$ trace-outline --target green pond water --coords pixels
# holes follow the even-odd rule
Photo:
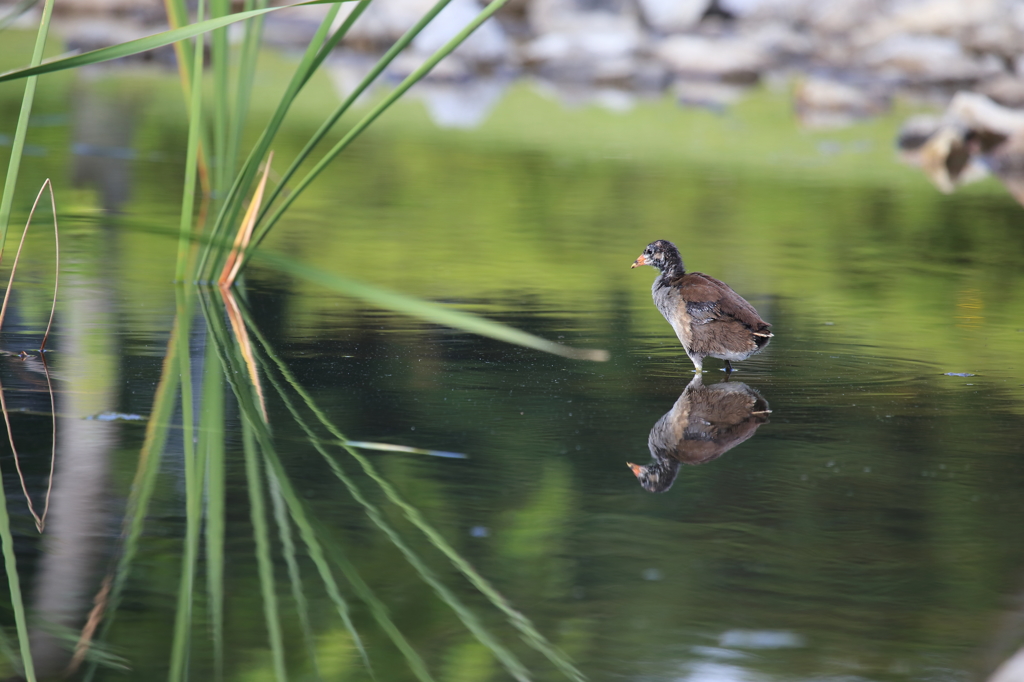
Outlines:
[[[713,682],[788,680],[981,680],[1024,643],[1024,213],[993,181],[944,197],[896,159],[891,142],[908,109],[840,131],[808,132],[797,127],[785,92],[761,88],[726,113],[682,109],[669,99],[639,102],[626,113],[563,105],[527,82],[513,84],[475,130],[440,130],[415,96],[390,111],[299,200],[264,246],[307,264],[479,314],[572,346],[609,350],[607,363],[573,361],[422,323],[256,265],[239,292],[261,358],[270,350],[308,395],[302,399],[272,360],[261,372],[274,459],[245,457],[255,437],[232,393],[245,371],[220,369],[214,351],[227,334],[223,302],[212,292],[172,284],[177,230],[186,131],[177,74],[152,65],[58,73],[41,81],[18,191],[17,226],[44,177],[54,181],[62,231],[61,284],[49,362],[56,402],[56,464],[46,528],[37,533],[6,444],[0,462],[38,674],[100,680],[158,680],[182,663],[193,680],[613,680]],[[689,268],[723,279],[754,304],[776,333],[766,351],[739,365],[726,386],[717,360],[707,360],[702,386],[691,385],[692,366],[649,297],[654,270],[628,267],[656,237],[676,241]],[[178,409],[163,448],[145,448],[158,385],[168,368],[168,343],[187,344],[196,417],[224,427],[223,473],[196,499]],[[647,493],[625,463],[649,464],[648,435],[661,416],[742,393],[760,399],[771,414],[741,415],[715,438],[692,421],[690,443],[674,444],[684,460],[700,444],[711,461],[680,467],[671,490]],[[38,358],[5,357],[0,372],[26,486],[38,513],[46,495],[52,433],[46,378]],[[11,353],[38,347],[52,295],[52,245],[43,220],[29,238],[1,342]],[[329,80],[316,78],[274,148],[278,159],[291,158],[338,99]],[[349,439],[462,454],[462,458],[372,450],[353,458],[314,418],[311,403]],[[268,53],[252,114],[266,118],[290,62]],[[15,679],[17,642],[9,593],[1,591],[2,678]],[[0,164],[6,168],[21,90],[4,84],[0,96]],[[200,533],[193,583],[182,579],[188,532]],[[71,660],[85,627],[92,645],[81,664]],[[153,495],[141,515],[136,495],[149,485]]]

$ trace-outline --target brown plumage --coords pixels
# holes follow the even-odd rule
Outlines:
[[[657,240],[648,245],[631,267],[649,264],[660,271],[652,287],[652,294],[655,304],[672,327],[698,372],[702,371],[703,359],[708,356],[725,360],[726,371],[732,371],[731,361],[744,360],[763,349],[773,335],[769,330],[770,324],[764,321],[750,304],[726,284],[705,274],[697,272],[687,273],[678,250],[673,243],[665,240]]]
[[[652,428],[647,442],[654,461],[646,465],[627,463],[643,487],[650,492],[663,492],[668,490],[674,482],[681,464],[697,465],[711,461],[753,436],[759,426],[767,422],[770,411],[768,404],[758,393],[744,383],[727,381],[704,387],[701,374],[697,374],[679,397],[673,407]]]

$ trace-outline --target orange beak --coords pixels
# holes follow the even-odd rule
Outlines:
[[[641,254],[630,267],[633,268],[640,266],[646,265],[648,264],[644,254]]]
[[[627,462],[627,466],[631,469],[635,476],[639,478],[641,474],[641,466],[636,464]]]

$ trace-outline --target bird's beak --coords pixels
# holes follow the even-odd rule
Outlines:
[[[627,466],[631,469],[635,476],[639,478],[641,474],[641,466],[636,464],[627,462]]]
[[[646,265],[648,264],[644,254],[641,254],[634,262],[630,267],[633,268],[640,266]]]

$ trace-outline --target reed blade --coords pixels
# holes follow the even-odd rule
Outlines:
[[[30,78],[26,83],[8,165],[8,171],[0,201],[0,258],[2,258],[3,248],[6,243],[9,221],[12,210],[15,189],[35,95],[37,78]],[[30,63],[30,68],[35,67],[41,63],[55,0],[46,0]]]
[[[291,589],[308,657],[313,669],[313,675],[316,680],[321,680],[314,634],[310,621],[308,603],[303,590],[301,575],[296,555],[296,549],[292,537],[291,523],[288,518],[279,480],[275,472],[268,470],[268,482],[275,520],[278,526],[279,536],[286,565]]]
[[[299,92],[325,56],[328,45],[320,46],[339,9],[336,5],[330,9],[307,48],[273,114],[227,192],[211,233],[211,239],[214,245],[203,250],[197,270],[197,275],[205,280],[209,262],[216,265],[222,255],[222,247],[217,243],[218,239],[235,221],[240,208],[240,204],[256,176],[259,162],[267,153],[287,113]],[[243,90],[240,83],[232,143],[228,151],[233,165],[240,146],[240,136],[245,118],[243,107],[247,105],[247,100],[243,101]],[[339,39],[355,19],[351,15],[330,40]],[[244,56],[242,68],[255,70],[255,54],[251,57]],[[361,2],[352,14],[357,16],[365,4]]]
[[[256,554],[260,585],[264,608],[264,617],[266,622],[275,675],[276,682],[286,682],[287,678],[284,657],[284,648],[275,587],[273,565],[270,554],[270,544],[264,505],[262,476],[261,476],[253,424],[250,419],[243,419],[242,430],[247,487],[250,504],[250,515],[256,547]]]
[[[183,554],[169,676],[170,682],[175,682],[186,679],[190,642],[195,572],[198,554],[202,507],[202,472],[196,462],[190,347],[190,324],[194,308],[190,288],[178,286],[176,290],[177,316],[180,325],[175,352],[178,357],[177,363],[180,369],[181,402],[186,499],[186,531]]]
[[[240,256],[249,244],[263,197],[268,177],[272,167],[273,153],[271,150],[264,167],[264,172],[241,223],[233,245],[217,284],[223,288],[231,287],[236,280],[241,264]]]
[[[306,280],[351,297],[357,298],[377,307],[397,312],[430,322],[573,359],[604,361],[610,356],[606,350],[580,349],[556,343],[514,328],[438,304],[377,287],[300,263],[284,255],[259,251],[256,255],[260,261],[280,271]]]
[[[7,14],[0,18],[0,31],[4,30],[12,24],[23,14],[28,11],[37,4],[40,0],[19,0],[11,9]]]
[[[202,402],[199,436],[199,451],[204,454],[206,465],[206,496],[205,533],[207,594],[214,662],[214,679],[218,682],[224,678],[224,596],[226,484],[225,475],[225,401],[222,364],[213,343],[207,345],[204,363]]]
[[[197,36],[207,32],[249,19],[259,17],[272,12],[310,5],[331,4],[335,2],[352,2],[356,0],[306,0],[302,2],[248,11],[206,20],[115,45],[71,56],[58,58],[0,74],[0,82],[9,81],[78,67],[108,61],[138,54]],[[52,0],[47,0],[47,5],[52,5]]]

